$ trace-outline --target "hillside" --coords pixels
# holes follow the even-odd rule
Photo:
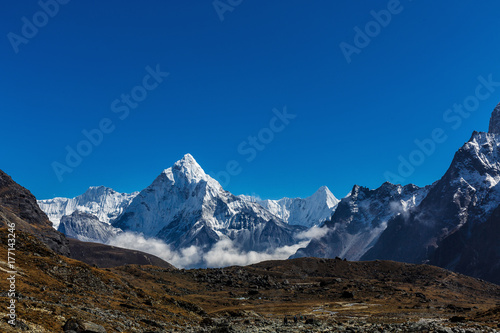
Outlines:
[[[107,332],[152,332],[175,331],[238,332],[259,329],[275,330],[281,327],[284,315],[300,314],[309,318],[308,325],[304,319],[288,330],[334,331],[341,327],[351,327],[356,331],[374,331],[381,327],[393,328],[430,327],[474,327],[488,332],[498,325],[498,305],[500,301],[500,286],[427,265],[413,265],[386,261],[364,262],[351,262],[334,259],[303,258],[283,261],[269,261],[245,267],[236,266],[220,269],[179,270],[149,266],[129,265],[105,269],[99,269],[55,253],[31,235],[19,231],[17,292],[19,296],[17,311],[23,326],[34,332],[61,332],[64,324],[72,318],[98,325]],[[2,260],[0,264],[1,276],[0,289],[7,290],[6,263]],[[0,258],[6,258],[6,229],[1,229]],[[0,331],[14,332],[4,321],[0,321]],[[1,293],[0,299],[5,305],[8,300],[5,293]],[[462,322],[453,323],[448,320],[455,316]],[[7,315],[3,308],[0,315]]]

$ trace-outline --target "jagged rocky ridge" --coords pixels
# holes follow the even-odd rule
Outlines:
[[[500,252],[498,238],[490,235],[498,235],[500,217],[497,208],[500,204],[500,188],[498,184],[500,180],[500,103],[492,113],[488,133],[474,132],[469,140],[457,151],[449,168],[442,178],[430,186],[420,190],[419,199],[401,212],[388,217],[387,226],[379,236],[377,241],[370,244],[360,260],[383,259],[414,263],[428,262],[466,274],[500,283],[499,267],[500,263]],[[348,209],[350,198],[341,201],[330,222],[325,223],[329,233],[320,240],[313,241],[304,249],[300,249],[295,256],[325,256],[344,255],[353,258],[345,249],[346,240],[353,234],[348,228],[350,223],[362,224],[363,218],[354,210]],[[387,200],[385,196],[376,202],[381,203]],[[390,185],[384,184],[377,191]],[[347,212],[344,219],[339,216]],[[369,210],[375,207],[370,203]]]
[[[387,182],[380,187],[374,190],[355,185],[349,195],[341,200],[331,219],[325,223],[323,227],[329,230],[323,237],[311,240],[306,248],[299,249],[293,257],[306,257],[311,256],[327,258],[341,257],[350,260],[359,260],[376,242],[387,226],[387,222],[393,217],[399,214],[407,214],[410,209],[420,203],[427,193],[430,187],[420,188],[414,185],[394,185]]]

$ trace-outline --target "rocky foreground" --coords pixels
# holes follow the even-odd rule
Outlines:
[[[425,332],[448,333],[471,333],[494,332],[499,332],[500,330],[483,326],[483,325],[460,324],[450,327],[448,323],[443,323],[442,321],[424,320],[413,322],[386,324],[371,324],[361,320],[351,320],[344,323],[332,322],[323,323],[318,322],[306,324],[301,322],[296,324],[292,323],[286,325],[278,320],[269,319],[253,323],[244,323],[234,322],[230,323],[226,322],[217,324],[211,327],[195,328],[178,328],[177,331],[194,332],[295,332],[375,332]]]
[[[179,270],[171,267],[128,265],[111,268],[98,268],[55,253],[39,240],[28,233],[17,232],[16,329],[7,323],[8,314],[5,306],[0,307],[0,328],[1,332],[122,332],[494,332],[500,330],[500,286],[427,265],[413,265],[387,261],[353,262],[336,259],[305,258],[282,261],[270,261],[244,267],[237,266],[220,269]],[[7,230],[0,228],[0,303],[5,305],[9,302],[7,276]],[[297,323],[292,319],[297,315]]]

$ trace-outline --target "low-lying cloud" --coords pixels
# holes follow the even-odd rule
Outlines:
[[[108,240],[107,244],[119,247],[141,251],[157,256],[179,268],[208,267],[223,267],[235,265],[240,265],[242,266],[268,260],[284,260],[295,254],[298,249],[307,246],[311,239],[323,236],[328,232],[328,228],[314,227],[306,231],[299,233],[296,238],[300,240],[297,244],[281,247],[264,252],[250,251],[244,251],[238,248],[232,240],[227,238],[220,240],[208,250],[203,249],[194,245],[180,250],[173,250],[171,246],[163,241],[155,238],[147,238],[140,234],[129,232],[121,233]]]
[[[117,235],[109,240],[108,240],[107,244],[114,246],[141,251],[157,256],[179,268],[195,266],[201,259],[198,249],[194,246],[193,246],[177,251],[172,250],[170,246],[161,240],[154,238],[146,238],[141,234],[130,232],[125,232]]]
[[[326,235],[330,230],[327,226],[323,227],[314,226],[309,229],[298,234],[297,237],[299,239],[305,239],[310,240],[320,238]]]

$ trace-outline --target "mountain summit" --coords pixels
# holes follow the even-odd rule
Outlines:
[[[209,248],[220,240],[230,240],[244,251],[268,251],[278,247],[296,244],[295,234],[304,228],[289,226],[259,204],[245,200],[226,191],[222,187],[217,181],[208,175],[204,171],[190,154],[186,154],[182,159],[178,161],[171,167],[165,170],[154,180],[152,184],[138,194],[132,201],[121,216],[111,223],[116,227],[126,231],[141,233],[146,236],[158,238],[163,240],[177,249],[187,248],[193,245],[202,248]]]
[[[500,134],[500,102],[494,109],[490,118],[489,127],[488,133],[496,134]]]
[[[299,225],[307,227],[317,226],[330,218],[335,210],[339,201],[326,186],[321,186],[312,196],[305,198],[284,198],[277,200],[262,200],[254,197],[244,196],[239,196],[245,199],[256,202],[287,223],[291,225]]]
[[[163,171],[171,181],[176,182],[199,183],[197,182],[204,181],[208,182],[212,180],[204,171],[191,154],[188,153],[184,155],[182,159],[178,161],[171,167]],[[213,185],[217,185],[216,184],[212,182]]]

